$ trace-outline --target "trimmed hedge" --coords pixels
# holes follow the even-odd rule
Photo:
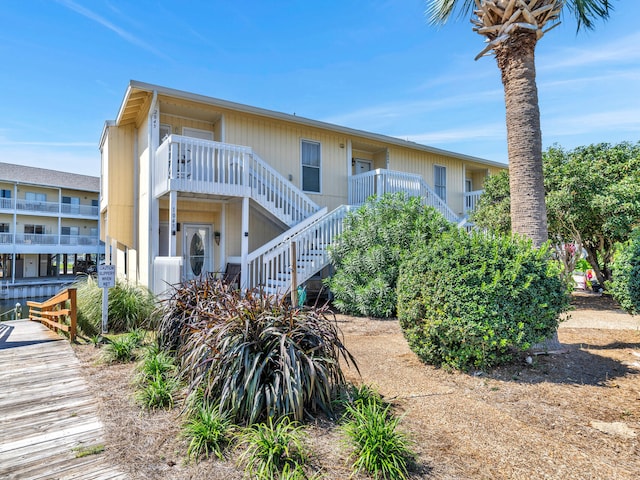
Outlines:
[[[486,368],[510,361],[514,350],[525,350],[553,334],[557,328],[559,314],[568,308],[569,298],[566,285],[559,279],[559,266],[552,261],[547,248],[533,249],[530,241],[511,236],[493,236],[477,232],[469,234],[459,229],[444,233],[434,244],[422,246],[403,262],[398,281],[398,317],[405,336],[414,352],[427,363],[459,369]]]
[[[631,239],[620,248],[615,257],[612,267],[612,280],[606,284],[607,290],[620,305],[624,310],[633,315],[640,313],[640,228],[636,228],[632,234]]]

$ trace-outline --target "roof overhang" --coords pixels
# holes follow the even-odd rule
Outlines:
[[[338,133],[366,140],[388,144],[455,158],[465,161],[501,168],[507,168],[508,164],[436,148],[390,136],[345,127],[294,115],[269,110],[220,99],[169,88],[137,81],[131,79],[115,122],[118,126],[138,122],[145,109],[146,104],[150,102],[153,96],[153,92],[157,92],[159,97],[164,96],[176,98],[197,104],[217,107],[236,111],[271,119],[275,119]]]

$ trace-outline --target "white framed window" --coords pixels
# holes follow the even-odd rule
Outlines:
[[[302,139],[301,147],[302,190],[306,192],[320,193],[321,189],[321,143]]]
[[[0,198],[10,198],[12,197],[12,193],[11,190],[7,189],[0,189]]]
[[[183,133],[182,131],[183,136],[186,136],[205,140],[209,140],[214,141],[214,136],[212,131],[193,128],[183,127]]]
[[[61,229],[61,235],[74,236],[78,236],[79,234],[79,227],[75,226],[70,227],[68,226],[62,226]]]
[[[166,138],[172,134],[172,126],[169,124],[160,124],[159,131],[159,138],[160,144],[162,144]]]
[[[44,193],[28,192],[25,193],[25,198],[27,201],[46,202],[46,194]]]
[[[434,189],[436,194],[445,202],[447,201],[446,196],[446,167],[437,165],[434,165]]]
[[[24,227],[24,233],[27,234],[31,234],[44,235],[45,233],[45,226],[41,225],[25,224]]]
[[[8,223],[0,223],[0,233],[9,233],[10,231],[9,227],[10,228]]]

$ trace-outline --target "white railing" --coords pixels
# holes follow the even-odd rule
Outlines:
[[[251,175],[251,197],[289,226],[296,225],[320,210],[320,207],[316,204],[303,192],[282,175],[269,165],[256,154],[252,152],[250,169]]]
[[[46,234],[15,234],[15,245],[69,245],[92,246],[97,246],[99,242],[99,237],[91,235],[68,235]],[[0,243],[13,243],[13,233],[2,233],[0,236]]]
[[[249,196],[286,224],[290,226],[295,225],[319,210],[318,206],[283,176],[265,162],[248,147],[203,140],[176,135],[172,135],[157,149],[154,173],[154,193],[157,198],[172,190],[182,192],[240,196]]]
[[[172,190],[184,192],[208,194],[222,194],[238,196],[248,195],[249,191],[248,170],[248,159],[252,150],[247,147],[203,140],[177,135],[172,135],[160,145],[157,151],[154,172],[155,195],[158,197]]]
[[[478,191],[464,192],[464,211],[465,215],[469,213],[474,211],[484,190],[476,190]]]
[[[381,169],[377,169],[366,173],[349,177],[349,205],[359,205],[363,203],[371,196],[381,196],[387,193],[393,193],[402,192],[407,194],[411,197],[421,197],[425,205],[430,205],[444,215],[446,219],[453,223],[457,223],[461,220],[448,206],[426,183],[423,178],[419,175]]]
[[[99,213],[99,207],[90,205],[77,205],[58,202],[34,201],[35,200],[15,199],[15,210],[27,212],[59,214],[75,216],[98,217]],[[0,198],[0,209],[14,209],[14,200],[7,198]]]
[[[297,283],[294,288],[303,283],[316,273],[329,264],[328,252],[327,248],[343,230],[343,219],[351,207],[341,206],[328,214],[324,214],[310,222],[306,222],[303,228],[297,229],[293,234],[290,230],[263,247],[251,253],[248,259],[248,282],[244,284],[249,288],[259,287],[281,295],[291,289],[291,243],[296,242]]]

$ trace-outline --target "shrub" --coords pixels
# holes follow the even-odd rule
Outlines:
[[[165,348],[176,348],[182,374],[188,380],[192,393],[201,390],[205,400],[211,404],[219,405],[220,411],[228,412],[235,423],[251,424],[272,417],[291,416],[296,421],[320,411],[330,414],[336,391],[345,383],[339,360],[341,355],[348,363],[354,361],[342,343],[336,323],[327,307],[291,308],[285,301],[250,291],[243,295],[226,287],[222,282],[205,280],[180,286],[165,307],[159,336]]]
[[[110,332],[121,333],[144,327],[153,326],[154,314],[156,307],[155,297],[147,288],[140,285],[135,285],[122,280],[117,280],[116,285],[109,289],[108,314],[108,327]],[[83,332],[91,337],[101,331],[102,315],[102,299],[103,291],[92,277],[88,276],[74,283],[77,290],[78,324]]]
[[[177,370],[173,358],[163,351],[159,349],[156,345],[151,345],[145,349],[141,360],[136,367],[135,383],[137,384],[136,399],[141,405],[148,409],[165,408],[172,408],[174,404],[174,396],[181,386],[177,377]]]
[[[219,408],[209,406],[205,404],[199,407],[193,415],[192,414],[183,427],[182,434],[189,442],[187,453],[190,458],[197,459],[203,455],[206,459],[211,453],[220,459],[223,459],[223,449],[229,442],[229,435],[232,425],[228,415],[220,412]]]
[[[513,350],[525,350],[553,334],[557,328],[559,314],[568,308],[567,286],[560,280],[558,263],[551,261],[548,248],[533,249],[530,241],[514,237],[488,235],[477,232],[469,234],[456,230],[444,234],[436,243],[419,249],[403,264],[398,284],[399,300],[398,315],[402,329],[412,350],[427,363],[450,366],[458,369],[485,368],[509,361]]]
[[[606,284],[607,290],[620,305],[624,310],[633,315],[640,313],[640,228],[636,228],[633,233],[630,240],[621,246],[617,252],[612,265],[612,280]]]
[[[366,401],[347,406],[346,421],[341,427],[355,448],[352,456],[355,458],[353,465],[354,475],[364,470],[376,479],[407,479],[407,464],[414,456],[410,447],[410,443],[404,434],[398,430],[399,419],[390,414],[390,406],[384,404],[372,397]]]
[[[394,316],[396,312],[396,286],[400,263],[405,254],[417,244],[425,244],[451,226],[435,209],[423,206],[418,198],[409,199],[403,194],[392,195],[388,194],[379,199],[371,198],[357,210],[348,214],[344,222],[344,231],[329,249],[329,254],[336,273],[326,282],[334,296],[334,305],[341,311],[349,314],[385,318]]]
[[[108,341],[108,342],[103,351],[103,357],[106,362],[129,362],[135,360],[136,356],[136,351],[142,344],[143,337],[140,336],[138,332],[120,335]]]
[[[240,457],[241,462],[245,463],[245,471],[251,478],[266,479],[306,479],[303,468],[307,455],[302,443],[302,427],[294,422],[290,422],[288,417],[284,417],[279,421],[274,423],[273,418],[269,417],[266,423],[261,423],[245,429],[241,438],[241,442],[246,448]]]

